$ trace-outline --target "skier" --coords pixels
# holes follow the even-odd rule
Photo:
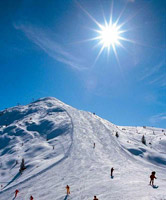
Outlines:
[[[98,200],[98,199],[95,195],[93,200]]]
[[[19,171],[20,171],[21,175],[22,173],[22,171],[26,169],[24,162],[24,159],[22,159],[22,160]]]
[[[16,189],[15,194],[15,198],[16,198],[19,191],[19,190]]]
[[[117,131],[116,131],[115,137],[116,136],[118,139],[119,135]]]
[[[30,199],[30,200],[34,200],[33,196],[31,194]]]
[[[66,188],[67,192],[67,195],[71,194],[70,193],[70,188],[67,184]]]
[[[153,171],[150,176],[150,185],[152,185],[153,187],[154,183],[154,179],[158,179],[155,177],[155,171]]]
[[[93,147],[94,149],[95,147],[95,142]]]
[[[113,177],[113,173],[114,169],[112,166],[111,171],[111,177]]]

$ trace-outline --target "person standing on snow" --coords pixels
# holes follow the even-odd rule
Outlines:
[[[98,199],[95,195],[93,200],[98,200]]]
[[[70,188],[67,184],[66,188],[67,192],[67,195],[71,194],[70,193]]]
[[[34,200],[33,196],[31,194],[30,199],[30,200]]]
[[[150,183],[149,184],[153,186],[154,184],[154,179],[158,179],[155,177],[155,171],[153,171],[150,176]]]
[[[111,171],[111,177],[113,177],[113,173],[114,169],[112,166]]]
[[[93,147],[94,149],[95,147],[95,142]]]
[[[24,158],[23,158],[21,163],[20,166],[19,172],[22,174],[22,172],[26,169],[25,164]]]
[[[15,198],[16,198],[19,191],[19,190],[16,189],[15,194]]]

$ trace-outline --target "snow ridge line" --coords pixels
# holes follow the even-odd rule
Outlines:
[[[57,165],[63,161],[67,158],[69,157],[73,144],[73,140],[74,124],[72,118],[68,111],[66,109],[62,108],[63,111],[67,113],[65,114],[67,114],[71,121],[71,125],[72,125],[70,134],[71,136],[71,145],[70,145],[68,150],[64,156],[64,157],[60,159],[60,160],[46,168],[34,175],[18,183],[17,184],[10,187],[2,191],[0,191],[0,194],[2,194],[10,189],[11,189],[21,184],[25,183],[25,182],[30,180],[40,175],[50,169]]]

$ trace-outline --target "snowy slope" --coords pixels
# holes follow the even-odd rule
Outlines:
[[[0,112],[0,184],[2,185],[0,195],[0,200],[7,200],[14,199],[14,191],[19,188],[18,200],[28,200],[31,194],[35,199],[42,200],[71,200],[91,200],[95,194],[100,200],[139,199],[166,199],[166,176],[165,172],[166,168],[166,130],[149,127],[123,127],[117,126],[89,112],[80,111],[65,104],[54,98],[44,98],[25,106],[17,106]],[[155,184],[160,187],[155,189],[148,185],[151,171],[156,171],[157,180],[155,180]],[[20,163],[22,158],[24,158],[27,169],[20,176],[19,169]],[[68,184],[71,188],[71,194],[67,198],[65,187]],[[115,168],[113,180],[110,176],[110,170],[111,166]],[[141,144],[141,139],[144,134],[147,145]],[[95,149],[93,147],[93,142],[97,143]],[[114,136],[118,132],[119,137]]]

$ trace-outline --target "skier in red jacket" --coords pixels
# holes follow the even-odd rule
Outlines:
[[[98,200],[98,199],[95,195],[93,200]]]
[[[19,190],[16,189],[15,194],[15,198],[16,198],[19,191]]]
[[[152,185],[153,187],[154,183],[154,179],[158,179],[155,177],[155,171],[153,171],[150,176],[150,185]]]
[[[30,200],[34,200],[33,196],[31,194],[30,199]]]

